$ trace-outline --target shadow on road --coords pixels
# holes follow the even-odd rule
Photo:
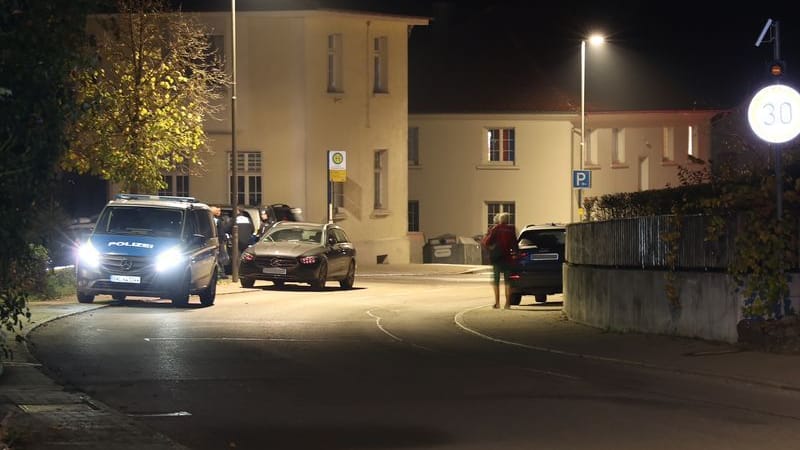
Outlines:
[[[108,301],[109,306],[114,307],[147,308],[164,310],[165,309],[186,310],[197,309],[201,309],[209,307],[198,303],[187,303],[189,304],[179,306],[173,305],[171,299],[154,299],[135,298],[131,299],[126,299],[122,301]]]

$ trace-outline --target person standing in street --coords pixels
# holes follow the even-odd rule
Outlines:
[[[260,212],[260,223],[259,228],[257,231],[257,235],[259,239],[263,237],[266,231],[271,225],[269,215],[267,209],[262,209]]]
[[[224,279],[228,278],[225,266],[230,263],[230,256],[227,250],[227,244],[231,227],[230,220],[223,215],[221,209],[217,206],[212,206],[211,209],[217,229],[219,245],[219,251],[217,261],[219,278]]]
[[[505,303],[504,308],[510,309],[510,293],[509,273],[514,261],[515,254],[518,248],[517,243],[517,234],[514,226],[509,224],[510,218],[510,214],[505,213],[498,213],[494,218],[494,224],[489,230],[482,240],[482,245],[488,250],[491,263],[493,267],[493,279],[494,303],[493,308],[499,308],[500,275],[502,274],[504,282]]]

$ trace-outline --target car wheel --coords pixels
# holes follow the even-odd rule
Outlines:
[[[125,300],[126,296],[127,295],[121,294],[113,294],[112,297],[112,299],[119,302],[123,302]]]
[[[202,306],[210,306],[214,304],[216,293],[217,282],[218,274],[216,269],[214,269],[211,280],[210,280],[208,285],[199,295]]]
[[[352,289],[354,284],[355,272],[355,262],[351,260],[348,269],[346,276],[343,280],[340,281],[340,287],[344,289]]]
[[[327,263],[323,260],[320,264],[319,272],[317,278],[311,282],[311,287],[316,290],[320,290],[324,289],[327,278]]]
[[[280,288],[284,287],[285,284],[284,281],[280,280],[274,280],[273,283],[276,287]]]
[[[172,302],[173,306],[184,306],[189,303],[190,293],[190,282],[191,280],[190,275],[187,271],[184,276],[172,298]]]
[[[521,302],[522,294],[517,293],[514,293],[510,294],[509,299],[511,305],[519,305]]]
[[[547,297],[546,294],[539,294],[535,295],[535,301],[539,303],[544,303],[547,301]]]
[[[94,299],[95,296],[90,294],[85,294],[78,292],[77,294],[77,298],[80,303],[93,303]]]
[[[243,288],[250,288],[254,287],[255,279],[251,278],[240,278],[240,283]]]

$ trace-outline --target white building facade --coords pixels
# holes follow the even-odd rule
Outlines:
[[[719,111],[643,111],[618,113],[594,113],[587,116],[585,151],[580,150],[580,117],[574,113],[550,114],[412,114],[409,118],[409,194],[409,230],[417,233],[416,244],[421,246],[425,239],[441,235],[474,236],[484,234],[496,212],[510,212],[517,229],[529,224],[562,223],[580,220],[582,199],[611,193],[636,191],[679,185],[678,168],[700,169],[702,165],[697,161],[709,159],[711,120]],[[573,188],[574,170],[590,170],[592,187],[579,190]],[[412,260],[421,258],[421,250],[412,252]]]
[[[333,200],[333,220],[343,226],[359,250],[358,262],[408,262],[407,199],[408,36],[413,26],[427,25],[428,19],[341,11],[313,10],[305,11],[249,11],[236,13],[236,136],[238,204],[256,206],[282,202],[302,209],[305,220],[322,223],[329,219],[329,197]],[[206,124],[211,150],[199,175],[167,174],[168,187],[161,194],[190,195],[210,204],[230,204],[231,116],[231,88],[223,94],[224,109]],[[231,13],[193,13],[210,30],[212,43],[223,54],[227,73],[231,74]],[[346,155],[346,182],[334,183],[329,196],[328,151],[343,151]]]

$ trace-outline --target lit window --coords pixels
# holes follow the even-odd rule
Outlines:
[[[339,93],[343,92],[342,73],[342,34],[333,34],[328,35],[327,54],[327,91],[333,93]]]
[[[344,206],[345,202],[344,191],[344,182],[332,182],[332,199],[333,211],[334,215],[340,215],[344,213]]]
[[[506,129],[487,129],[488,162],[515,162],[515,129],[510,128]]]
[[[624,164],[626,160],[625,151],[625,133],[624,129],[614,128],[612,131],[612,164]]]
[[[595,166],[599,165],[598,148],[599,147],[598,140],[598,130],[587,130],[587,138],[585,141],[586,150],[585,148],[584,161],[585,165],[590,166]]]
[[[674,147],[675,143],[674,136],[674,127],[664,127],[663,148],[662,161],[666,162],[670,162],[674,161]]]
[[[225,67],[225,44],[223,35],[208,35],[208,49],[206,55],[206,64],[212,67],[216,67],[224,71]],[[221,83],[214,87],[219,91],[225,89],[225,85]]]
[[[376,150],[374,156],[374,209],[388,209],[388,154],[387,150]]]
[[[373,51],[373,92],[378,93],[388,93],[388,38],[384,36],[382,37],[374,38]]]
[[[698,132],[697,127],[689,125],[688,130],[687,154],[694,157],[699,157],[698,138]]]
[[[418,127],[408,127],[408,162],[409,166],[415,166],[419,165],[419,131]]]

